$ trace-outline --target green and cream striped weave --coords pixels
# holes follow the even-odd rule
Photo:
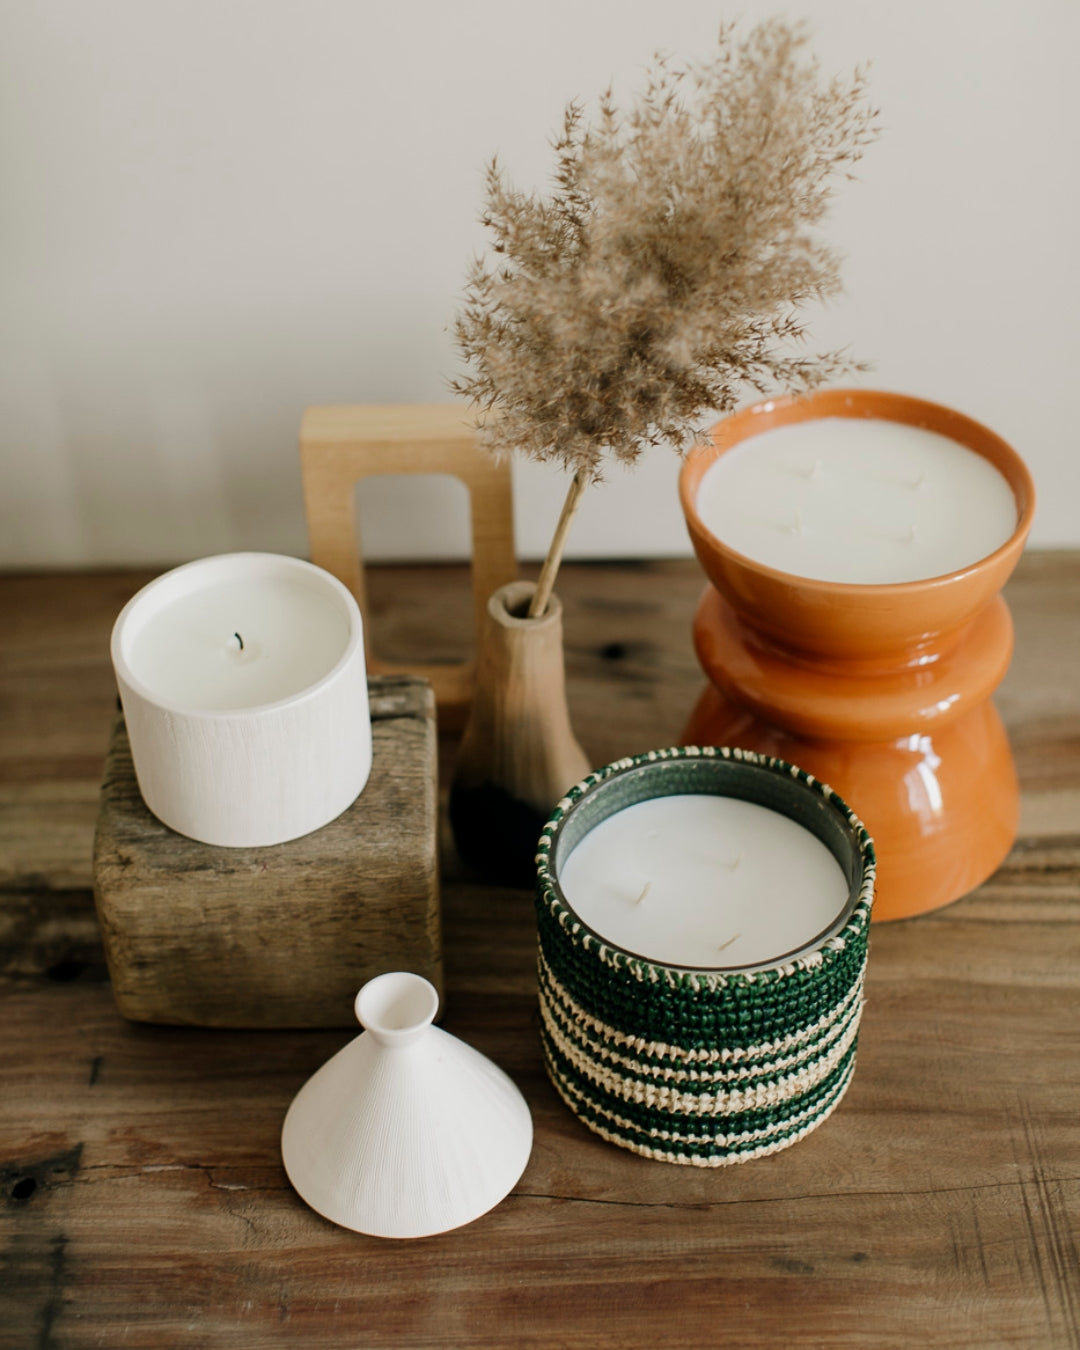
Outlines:
[[[537,897],[541,1034],[548,1073],[564,1101],[590,1129],[612,1142],[654,1159],[712,1167],[770,1154],[797,1141],[823,1121],[838,1104],[852,1077],[860,1016],[875,868],[872,842],[861,823],[833,791],[793,765],[746,751],[711,747],[675,747],[623,760],[590,774],[557,805],[539,841]],[[851,890],[848,906],[832,930],[807,949],[771,965],[741,970],[692,970],[656,964],[613,947],[580,922],[559,891],[555,859],[567,856],[583,834],[617,810],[655,795],[712,791],[750,799],[788,814],[821,837],[845,869]]]

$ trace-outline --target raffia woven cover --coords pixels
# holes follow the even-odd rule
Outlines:
[[[874,846],[860,821],[831,789],[790,764],[742,750],[712,747],[677,747],[621,760],[587,776],[558,803],[539,841],[537,894],[541,1031],[546,1066],[556,1090],[584,1124],[606,1139],[650,1158],[713,1168],[770,1154],[797,1141],[823,1121],[839,1103],[854,1069],[874,880]],[[820,835],[823,830],[847,850],[852,893],[846,920],[834,934],[782,964],[742,971],[698,971],[655,964],[612,947],[584,926],[562,898],[550,861],[566,816],[587,793],[621,775],[605,789],[605,808],[588,828],[613,811],[655,795],[717,791],[781,808]],[[718,786],[724,779],[737,784],[738,765],[756,767],[753,792]]]

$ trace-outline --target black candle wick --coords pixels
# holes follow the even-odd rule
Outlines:
[[[242,638],[238,632],[234,632],[234,636],[237,640],[241,651],[245,650],[244,649],[244,644]]]

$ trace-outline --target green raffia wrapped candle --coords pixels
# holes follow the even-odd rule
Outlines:
[[[539,841],[537,896],[541,1033],[547,1070],[560,1096],[587,1126],[606,1139],[650,1158],[701,1166],[718,1166],[771,1154],[797,1141],[824,1120],[840,1101],[854,1070],[875,870],[873,843],[860,821],[832,790],[795,766],[747,751],[713,747],[676,747],[621,760],[587,776],[558,803]],[[795,821],[822,842],[840,865],[847,883],[847,901],[826,930],[798,949],[752,966],[690,969],[633,955],[597,934],[577,915],[560,887],[559,872],[581,839],[605,819],[641,801],[682,794],[713,794],[756,803]]]

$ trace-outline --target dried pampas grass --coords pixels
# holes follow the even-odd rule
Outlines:
[[[704,415],[732,410],[744,390],[803,392],[854,368],[842,352],[802,355],[799,308],[839,290],[838,259],[818,234],[836,173],[848,171],[874,136],[876,114],[866,101],[862,75],[823,83],[802,29],[772,20],[740,37],[725,27],[714,59],[702,66],[678,66],[656,57],[644,90],[624,116],[609,92],[600,99],[596,123],[586,124],[582,105],[570,104],[557,142],[554,186],[547,196],[515,190],[494,160],[488,170],[484,223],[492,233],[492,258],[473,263],[454,333],[470,372],[451,386],[475,405],[482,442],[497,453],[517,452],[561,464],[575,476],[534,604],[536,614],[545,608],[569,522],[584,486],[601,477],[606,456],[632,465],[646,446],[666,443],[681,451],[700,433]]]

